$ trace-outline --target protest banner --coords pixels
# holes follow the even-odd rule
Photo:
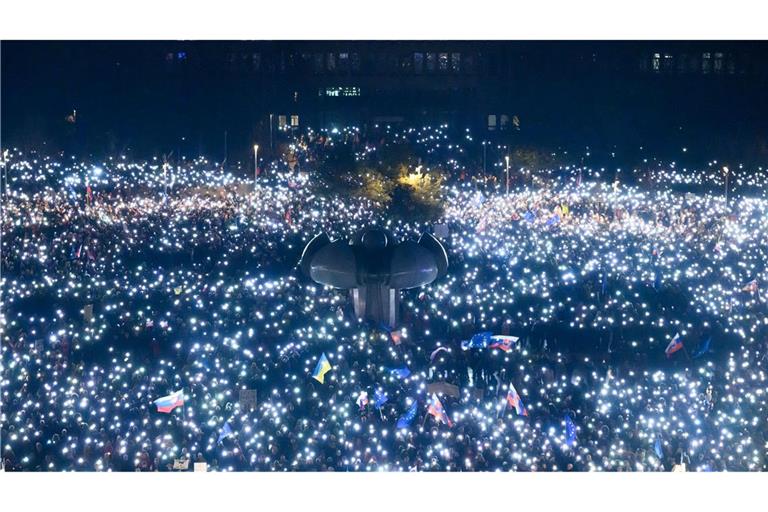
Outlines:
[[[428,394],[441,394],[449,396],[456,398],[460,398],[460,391],[458,386],[444,382],[435,382],[427,385],[427,390]]]
[[[255,409],[257,405],[257,391],[254,389],[241,389],[239,392],[239,403],[241,410],[250,411]]]

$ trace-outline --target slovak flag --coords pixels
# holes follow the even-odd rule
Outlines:
[[[674,353],[679,350],[683,348],[683,343],[678,332],[673,339],[669,343],[665,350],[665,353],[668,358]]]
[[[153,402],[157,407],[157,411],[164,413],[169,413],[177,407],[184,405],[184,401],[183,390],[179,390],[169,395],[157,399]]]
[[[450,427],[454,426],[442,405],[437,396],[434,393],[428,402],[428,413],[434,416],[437,421],[446,423]]]
[[[752,280],[743,287],[741,291],[745,292],[755,293],[758,289],[758,284],[757,280]]]
[[[513,384],[510,381],[509,389],[508,393],[506,397],[506,402],[515,409],[518,416],[528,416],[528,413],[522,402],[522,401]]]
[[[518,337],[502,335],[491,336],[491,342],[488,348],[495,349],[499,349],[505,352],[507,352],[511,350],[514,344],[518,341]]]

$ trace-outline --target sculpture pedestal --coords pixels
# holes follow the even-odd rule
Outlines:
[[[390,327],[397,326],[399,318],[400,295],[399,290],[391,288],[384,284],[369,284],[364,286],[353,288],[351,292],[355,313],[357,317],[372,321],[378,323],[382,323]]]

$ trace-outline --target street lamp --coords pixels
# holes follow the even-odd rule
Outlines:
[[[729,204],[728,197],[728,186],[729,174],[730,172],[728,167],[724,166],[722,170],[725,176],[725,199],[726,209],[728,206],[728,202]]]
[[[258,148],[259,148],[258,144],[254,144],[254,190],[256,190],[256,184],[258,173]]]
[[[509,189],[510,181],[509,183],[510,178],[509,173],[509,155],[505,156],[506,166],[506,195],[509,195]]]

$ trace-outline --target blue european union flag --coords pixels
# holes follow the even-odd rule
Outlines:
[[[702,342],[695,352],[690,356],[694,359],[700,357],[709,352],[710,348],[711,340],[711,336],[710,336],[703,342]]]
[[[523,216],[526,221],[530,223],[533,223],[535,219],[535,215],[529,209]]]
[[[467,350],[471,348],[486,348],[491,341],[493,333],[489,331],[487,332],[482,332],[474,335],[470,340],[462,341],[461,346],[463,350]]]
[[[227,420],[224,425],[220,432],[218,437],[217,444],[221,444],[222,440],[234,434]]]
[[[376,390],[374,396],[374,405],[377,409],[381,409],[382,406],[388,401],[388,397],[386,393],[380,390]]]
[[[407,378],[411,373],[411,372],[406,366],[402,366],[404,367],[390,369],[388,370],[391,376],[398,377],[396,378],[402,379]]]
[[[566,444],[571,447],[575,442],[577,437],[576,432],[576,427],[571,418],[569,414],[565,414],[565,424]]]
[[[414,399],[413,403],[407,411],[398,419],[396,427],[399,429],[409,428],[416,416],[418,408],[418,402]]]

